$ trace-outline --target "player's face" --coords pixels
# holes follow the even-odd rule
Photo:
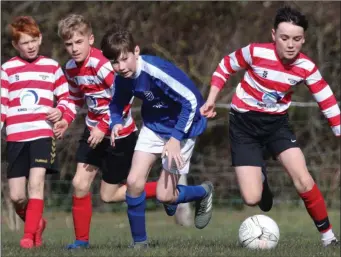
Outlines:
[[[276,51],[278,56],[285,62],[289,62],[295,58],[300,51],[305,41],[304,34],[304,29],[301,27],[288,22],[283,22],[278,25],[277,30],[272,30],[272,38],[276,45]]]
[[[94,38],[93,34],[88,35],[88,34],[83,35],[78,32],[75,32],[70,39],[66,40],[64,40],[64,44],[67,51],[71,58],[75,60],[76,63],[80,63],[84,61],[88,56],[90,52],[92,46],[94,42]]]
[[[136,72],[137,68],[137,63],[140,51],[139,47],[137,46],[136,45],[134,53],[132,52],[122,52],[117,60],[111,60],[111,63],[113,68],[115,72],[122,76],[126,78],[130,78],[133,77]]]
[[[42,40],[42,36],[37,37],[33,37],[27,34],[21,33],[20,38],[18,42],[12,42],[12,44],[17,51],[18,51],[20,56],[25,59],[34,59],[38,56],[39,50]]]

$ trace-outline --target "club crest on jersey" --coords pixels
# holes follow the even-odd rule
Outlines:
[[[18,81],[19,81],[19,75],[17,73],[15,76],[15,80]]]
[[[20,102],[21,106],[30,106],[38,104],[39,100],[39,97],[36,91],[32,90],[25,90],[21,92],[19,98],[20,98]]]
[[[146,91],[145,90],[144,95],[148,101],[150,101],[154,100],[154,96],[152,92],[150,91]]]
[[[49,76],[48,75],[40,74],[39,73],[39,77],[43,80],[46,80]]]

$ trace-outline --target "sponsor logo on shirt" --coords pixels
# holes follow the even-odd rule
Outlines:
[[[39,100],[39,97],[36,91],[34,90],[26,90],[22,91],[19,97],[20,98],[20,102],[21,106],[30,106],[38,104]]]
[[[282,96],[275,92],[271,93],[264,93],[262,97],[262,102],[257,102],[258,106],[265,108],[272,108],[277,106],[275,105],[279,102],[278,101],[282,99]]]

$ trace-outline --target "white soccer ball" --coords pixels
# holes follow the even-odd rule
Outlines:
[[[271,249],[276,247],[278,243],[280,236],[279,229],[277,224],[274,220],[267,216],[263,215],[256,215],[249,217],[243,221],[239,229],[239,243],[244,247],[251,249]]]

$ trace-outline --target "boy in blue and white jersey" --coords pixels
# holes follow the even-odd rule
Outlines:
[[[196,137],[203,133],[207,124],[207,119],[200,114],[200,109],[204,101],[199,91],[187,75],[173,64],[155,56],[140,55],[140,49],[135,43],[133,37],[130,32],[122,28],[116,26],[105,33],[101,43],[101,49],[105,57],[109,59],[117,75],[115,80],[114,95],[110,105],[111,122],[110,127],[112,129],[111,138],[113,146],[123,126],[122,114],[125,106],[133,96],[142,100],[141,110],[143,123],[135,149],[132,164],[127,181],[126,201],[128,206],[128,214],[133,240],[133,247],[143,247],[148,246],[145,222],[145,198],[144,187],[150,171],[154,163],[161,155],[163,167],[157,185],[157,199],[164,204],[167,214],[171,216],[175,213],[177,204],[195,201],[195,226],[200,229],[204,228],[210,221],[212,214],[212,206],[213,186],[211,182],[206,182],[198,186],[192,186],[178,185],[178,180],[181,174],[189,173],[190,160],[195,144]]]

